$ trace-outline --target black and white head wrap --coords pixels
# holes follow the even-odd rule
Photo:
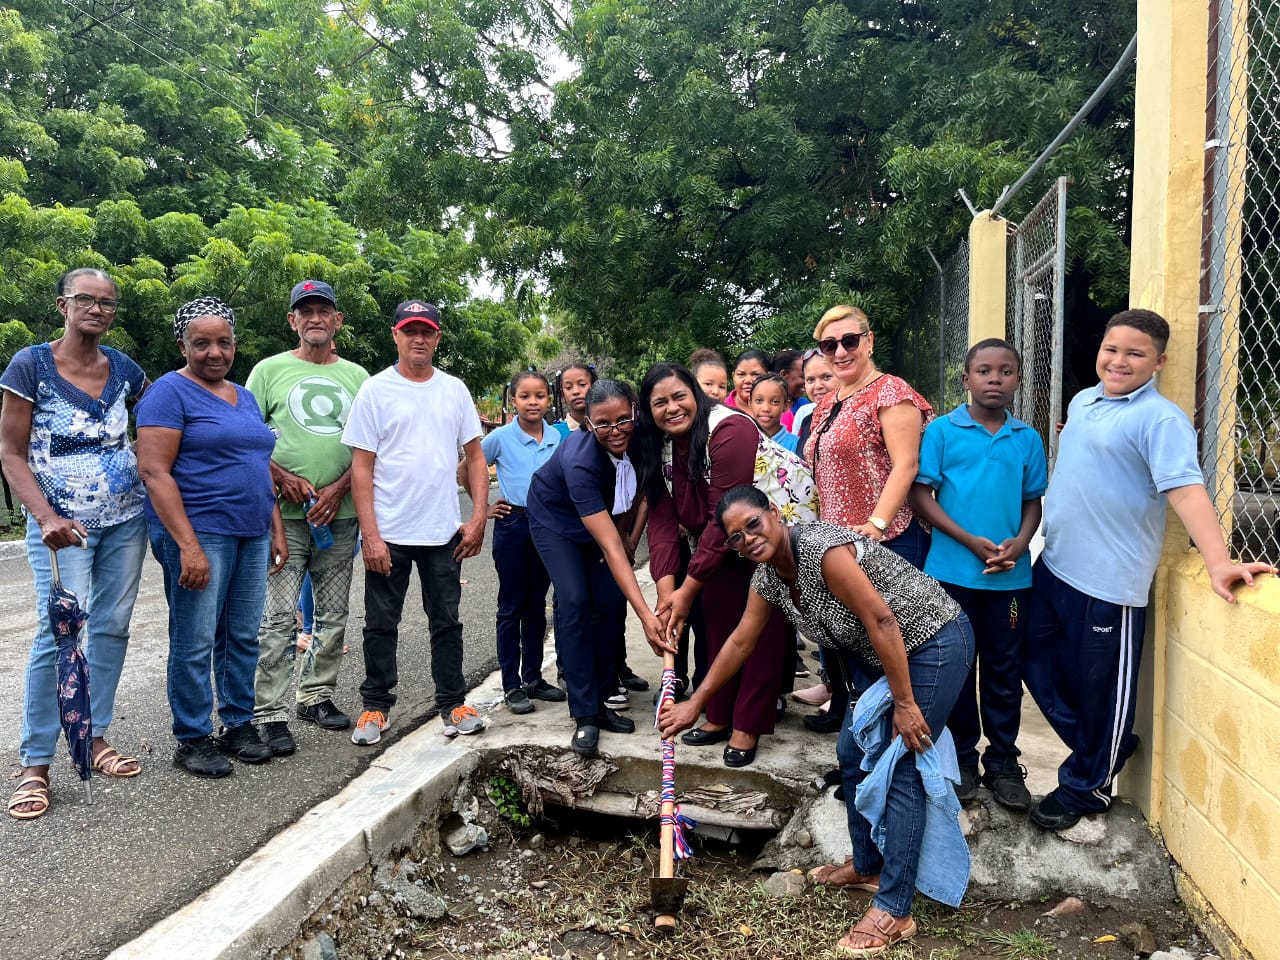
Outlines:
[[[183,340],[187,328],[192,321],[207,316],[217,316],[226,320],[234,332],[236,321],[234,312],[231,307],[219,298],[210,296],[198,298],[184,304],[175,311],[173,326],[175,338],[179,341]]]

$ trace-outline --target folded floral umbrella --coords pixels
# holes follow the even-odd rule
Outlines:
[[[57,649],[57,693],[60,710],[60,722],[66,737],[72,762],[84,786],[86,802],[92,803],[91,781],[92,765],[92,723],[88,665],[80,641],[80,635],[88,618],[74,592],[65,588],[60,580],[56,551],[50,550],[52,577],[47,604],[47,610]]]

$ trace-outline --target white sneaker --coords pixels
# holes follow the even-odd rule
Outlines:
[[[485,728],[485,722],[473,708],[464,704],[450,710],[448,714],[444,716],[444,735],[451,738],[460,735],[470,735],[482,732]]]
[[[629,710],[630,704],[628,691],[624,688],[617,688],[613,694],[605,698],[604,705],[610,709],[617,711]]]

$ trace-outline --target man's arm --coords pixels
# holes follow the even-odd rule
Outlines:
[[[471,519],[464,523],[461,529],[462,539],[454,553],[455,560],[459,561],[479,554],[483,544],[485,525],[488,513],[488,494],[489,488],[487,464],[482,448],[480,437],[476,437],[463,444],[464,461],[467,477],[467,488],[473,504],[473,513]]]
[[[391,563],[389,551],[379,532],[374,507],[373,469],[376,458],[374,452],[353,447],[353,461],[350,469],[352,494],[362,538],[362,553],[366,569],[384,575],[390,575]]]

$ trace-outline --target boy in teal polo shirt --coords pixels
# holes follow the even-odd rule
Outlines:
[[[978,741],[984,732],[989,743],[982,757],[983,778],[1001,804],[1022,812],[1032,805],[1017,747],[1022,697],[1021,651],[1025,609],[1032,577],[1027,547],[1041,519],[1041,499],[1047,484],[1047,465],[1039,433],[1007,412],[1020,382],[1020,355],[1003,339],[987,339],[975,345],[966,356],[964,383],[972,401],[931,422],[923,435],[917,479],[911,494],[911,508],[935,528],[925,568],[962,607],[973,626],[978,653],[947,723],[953,735],[961,774],[957,795],[963,803],[976,798],[978,784]]]
[[[1153,311],[1136,309],[1120,312],[1108,322],[1095,364],[1100,383],[1077,394],[1070,404],[1053,478],[1045,498],[1045,550],[1035,565],[1024,655],[1024,678],[1029,692],[1071,753],[1059,768],[1059,786],[1033,806],[1030,820],[1046,830],[1069,829],[1084,815],[1109,808],[1113,778],[1136,747],[1133,725],[1148,592],[1162,551],[1167,505],[1174,509],[1202,556],[1215,593],[1233,603],[1232,586],[1241,581],[1251,585],[1255,574],[1276,572],[1269,563],[1232,563],[1199,469],[1197,437],[1187,414],[1156,391],[1153,376],[1165,365],[1169,326]]]

